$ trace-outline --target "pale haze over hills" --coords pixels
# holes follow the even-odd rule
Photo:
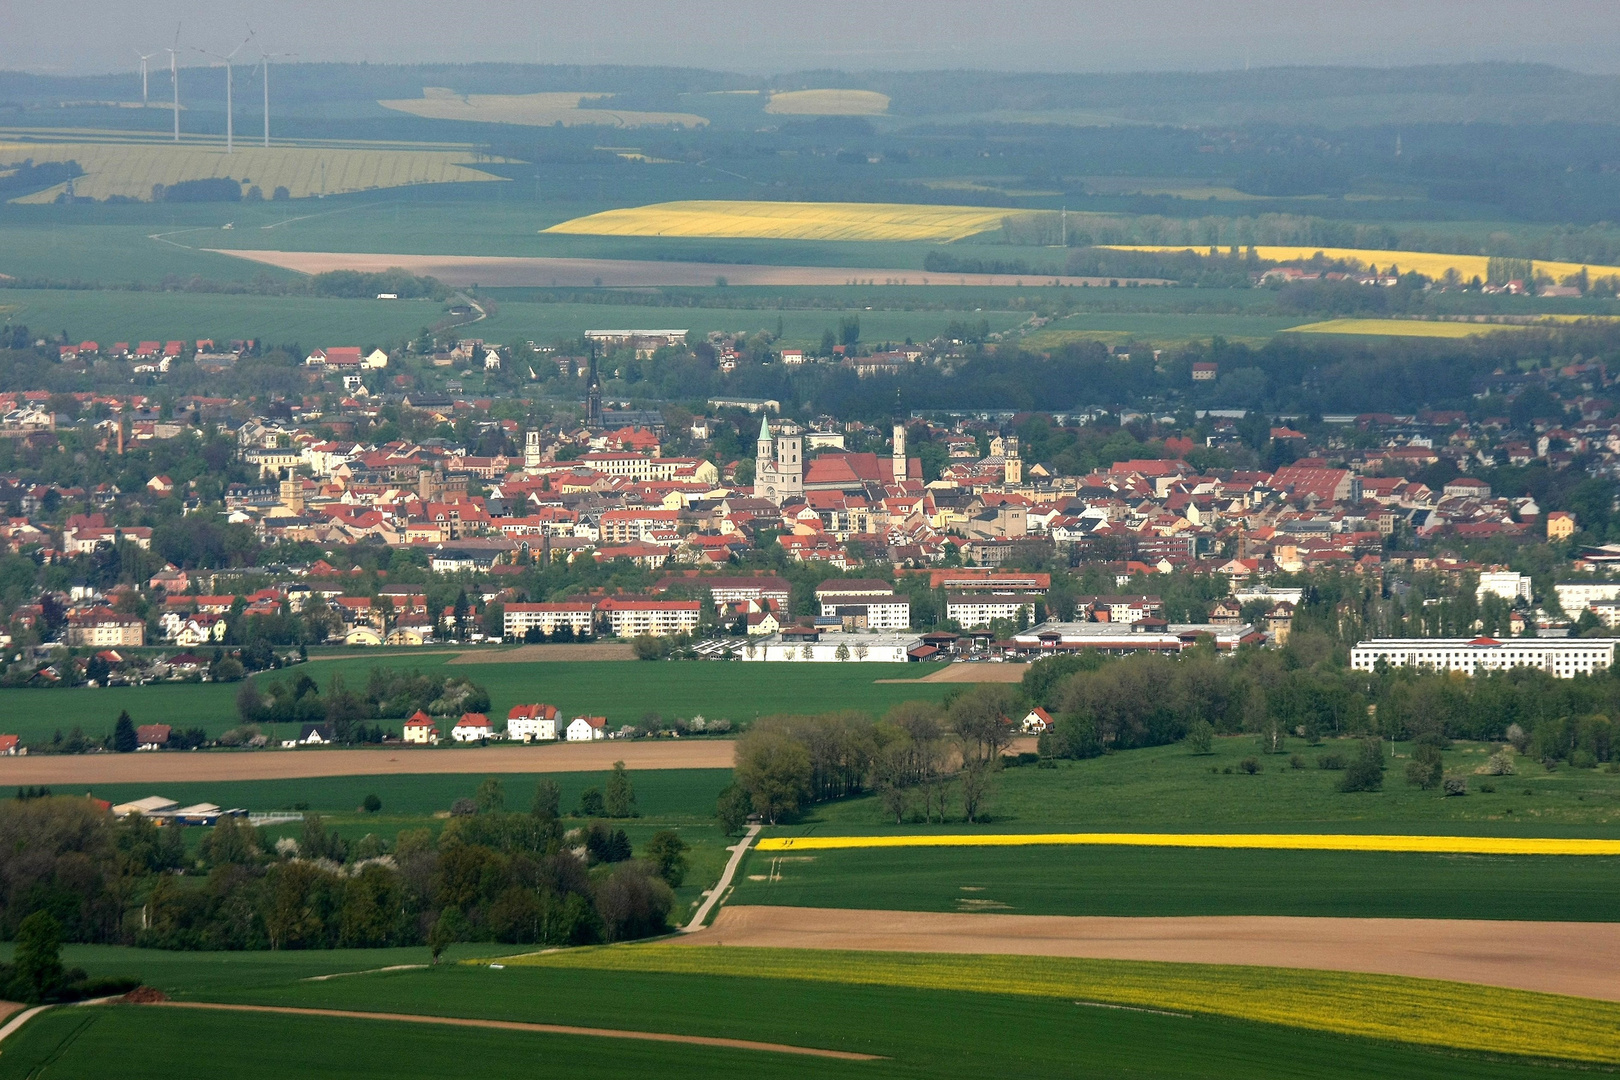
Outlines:
[[[836,67],[852,70],[971,68],[1013,71],[1203,70],[1305,64],[1402,65],[1500,60],[1546,62],[1586,72],[1620,72],[1620,5],[1587,0],[1540,4],[1487,0],[1406,4],[1356,0],[1332,4],[1279,5],[1251,0],[1211,5],[1200,0],[1156,0],[1127,4],[1039,0],[1013,5],[951,0],[930,4],[833,0],[815,5],[747,4],[724,0],[634,2],[617,0],[581,5],[496,0],[463,10],[421,0],[329,3],[301,0],[262,6],[237,2],[85,0],[74,5],[10,4],[0,42],[0,68],[56,74],[88,74],[125,69],[135,62],[131,50],[156,51],[173,42],[177,24],[183,24],[183,44],[228,52],[252,24],[269,50],[297,53],[300,60],[405,63],[482,61],[693,66],[756,73]],[[207,63],[206,57],[188,50],[182,63]]]

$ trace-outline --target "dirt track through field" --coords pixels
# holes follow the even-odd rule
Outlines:
[[[142,1007],[180,1008],[325,1017],[453,1026],[681,1044],[859,1061],[881,1060],[875,1055],[775,1043],[716,1037],[538,1023],[296,1007],[166,1001],[154,1003]]]
[[[676,939],[675,944],[1047,956],[1300,968],[1420,977],[1620,1001],[1620,924],[1234,916],[1163,918],[1080,917],[941,913],[739,905],[724,908],[710,928]]]
[[[721,277],[731,286],[841,286],[857,282],[902,285],[1032,287],[1051,284],[1105,286],[1110,279],[1029,275],[937,273],[910,269],[792,266],[576,258],[309,252],[233,249],[206,249],[221,254],[310,274],[341,270],[377,272],[399,267],[415,274],[435,277],[452,286],[515,287],[609,287],[714,286]]]
[[[917,679],[886,679],[874,680],[880,684],[921,683],[1019,683],[1028,669],[1026,665],[993,663],[950,663],[927,675]]]
[[[321,749],[68,755],[36,755],[0,758],[0,787],[11,786],[257,780],[366,775],[425,774],[492,774],[608,771],[620,759],[632,770],[732,768],[734,743],[727,740],[616,741],[470,748],[409,749],[401,747],[373,750]]]

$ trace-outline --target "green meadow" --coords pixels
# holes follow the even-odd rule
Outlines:
[[[857,709],[877,714],[906,699],[942,699],[954,684],[876,682],[887,679],[916,679],[936,669],[915,664],[782,665],[738,662],[545,661],[446,665],[450,653],[413,654],[389,651],[357,658],[311,661],[308,665],[256,675],[260,684],[308,673],[324,690],[334,676],[341,676],[350,687],[363,688],[372,667],[416,668],[468,678],[490,690],[492,715],[503,718],[514,704],[533,702],[552,703],[569,717],[586,713],[605,716],[613,726],[636,722],[651,711],[666,717],[729,719],[737,726],[767,715]],[[94,739],[111,730],[120,710],[128,710],[135,723],[166,723],[181,727],[200,726],[214,736],[238,724],[235,703],[238,684],[162,684],[140,687],[0,690],[0,728],[29,740],[49,740],[55,730],[80,726]]]
[[[352,1019],[108,1006],[56,1009],[29,1023],[0,1054],[0,1076],[174,1078],[319,1076],[411,1078],[462,1074],[495,1077],[707,1077],[724,1074],[794,1077],[1105,1076],[1263,1080],[1308,1077],[1497,1078],[1554,1075],[1553,1066],[1211,1016],[1097,1007],[1089,1002],[895,986],[868,986],[747,976],[577,969],[451,966],[303,983],[308,974],[426,961],[426,949],[324,956],[322,966],[301,959],[225,967],[231,958],[201,953],[176,963],[131,950],[90,963],[73,949],[68,959],[96,970],[140,971],[177,998],[567,1024],[753,1040],[877,1055],[878,1060],[853,1062],[738,1049]]]
[[[1057,846],[1002,848],[846,849],[796,853],[750,852],[729,904],[1119,917],[1235,915],[1533,920],[1607,922],[1620,917],[1620,864],[1600,857],[1466,857],[1416,854]]]

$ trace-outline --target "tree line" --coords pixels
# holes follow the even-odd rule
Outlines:
[[[71,941],[186,950],[242,950],[429,945],[435,957],[456,941],[494,941],[561,946],[630,939],[665,932],[674,901],[672,889],[685,875],[687,845],[674,830],[662,830],[635,852],[624,832],[601,820],[565,824],[555,783],[543,780],[528,811],[509,810],[498,778],[482,782],[475,798],[459,802],[439,835],[426,828],[402,830],[390,843],[371,833],[351,843],[310,814],[298,835],[276,838],[242,819],[224,818],[189,852],[183,825],[159,825],[139,816],[116,819],[88,798],[49,795],[0,802],[0,843],[9,856],[0,862],[0,937],[17,938],[36,919],[29,932]],[[40,928],[41,912],[53,926]]]

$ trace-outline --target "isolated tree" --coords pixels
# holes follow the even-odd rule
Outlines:
[[[1444,771],[1443,760],[1440,750],[1433,745],[1421,744],[1414,749],[1412,760],[1406,766],[1406,779],[1409,784],[1428,790],[1439,786],[1443,778]]]
[[[382,803],[379,796],[374,793],[370,793],[363,799],[362,808],[366,813],[376,813],[380,811],[382,807]]]
[[[505,806],[504,784],[498,777],[486,777],[479,785],[475,794],[475,802],[480,813],[493,813],[503,811]]]
[[[54,916],[44,911],[37,911],[21,921],[17,929],[12,982],[8,994],[33,1004],[46,1001],[61,987],[66,973],[60,958],[61,927]]]
[[[643,847],[641,856],[653,866],[660,877],[672,887],[678,887],[684,879],[687,868],[686,853],[690,848],[674,829],[663,829],[653,835]]]
[[[1194,755],[1208,755],[1212,752],[1214,729],[1208,721],[1200,719],[1189,726],[1186,740],[1189,748]]]
[[[456,639],[464,641],[466,637],[470,610],[470,605],[465,589],[461,589],[455,601],[453,609],[453,617]]]
[[[135,751],[138,747],[138,739],[135,726],[127,711],[121,711],[116,721],[113,739],[113,749],[121,754]]]
[[[560,789],[556,782],[548,778],[543,778],[538,781],[531,805],[531,815],[547,823],[555,821],[560,815]]]
[[[1382,789],[1384,768],[1381,739],[1372,738],[1364,740],[1356,757],[1347,768],[1339,786],[1340,791],[1348,793],[1378,791]]]
[[[630,777],[623,761],[614,762],[612,772],[607,781],[604,796],[604,808],[608,817],[621,818],[639,816],[635,804],[635,795]]]
[[[752,811],[752,799],[748,792],[740,785],[734,782],[728,785],[718,796],[716,816],[726,836],[740,835],[746,830],[749,815]]]
[[[599,817],[605,814],[605,804],[601,790],[595,787],[588,787],[580,795],[578,811],[578,816],[585,817]]]

